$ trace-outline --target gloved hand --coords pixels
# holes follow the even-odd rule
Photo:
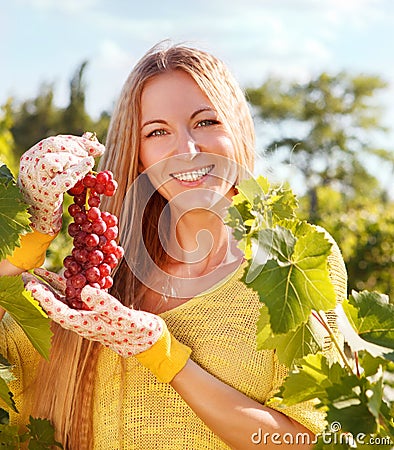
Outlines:
[[[164,321],[158,316],[147,312],[134,310],[126,307],[108,293],[88,285],[84,287],[80,297],[89,310],[75,310],[68,307],[64,301],[65,280],[57,275],[42,269],[38,269],[34,272],[47,281],[49,285],[44,284],[32,275],[27,273],[24,276],[26,288],[41,305],[50,318],[65,328],[73,331],[87,339],[100,342],[123,357],[135,356],[146,367],[162,382],[170,382],[179,371],[183,368],[190,356],[191,349],[177,341],[170,333]]]
[[[20,161],[20,169],[18,179],[18,184],[26,202],[30,207],[32,233],[21,236],[21,245],[15,249],[12,255],[6,258],[15,266],[27,270],[41,266],[45,259],[46,250],[61,228],[63,194],[94,167],[94,157],[101,156],[106,148],[95,139],[91,133],[85,133],[82,137],[67,135],[60,135],[44,139],[23,154]]]
[[[32,228],[42,233],[53,235],[60,231],[62,220],[62,208],[63,194],[85,176],[94,166],[94,158],[103,155],[105,148],[91,133],[85,133],[82,137],[69,135],[60,135],[44,139],[23,154],[20,161],[20,167],[18,182],[25,201],[30,205],[31,223]]]

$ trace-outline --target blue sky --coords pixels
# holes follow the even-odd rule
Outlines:
[[[200,0],[194,3],[183,0],[138,1],[130,0],[19,0],[3,1],[0,10],[0,47],[2,66],[0,73],[0,105],[10,96],[20,101],[36,95],[42,82],[54,83],[56,103],[61,106],[67,103],[69,79],[84,59],[90,61],[86,71],[87,95],[87,110],[94,116],[104,109],[110,110],[130,69],[142,54],[158,41],[168,38],[176,42],[183,41],[215,53],[228,64],[242,85],[258,85],[270,74],[301,80],[305,80],[323,71],[335,72],[346,70],[356,73],[377,74],[389,82],[391,86],[381,99],[387,110],[384,120],[387,125],[394,128],[394,53],[391,46],[394,41],[394,0]]]

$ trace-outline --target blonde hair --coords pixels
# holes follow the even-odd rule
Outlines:
[[[182,70],[191,76],[211,102],[232,136],[238,166],[252,172],[254,161],[254,129],[250,111],[243,92],[223,62],[209,53],[182,45],[172,45],[161,43],[153,48],[137,63],[125,83],[111,120],[106,145],[106,151],[100,162],[100,169],[107,169],[112,171],[118,183],[117,195],[103,200],[103,208],[119,216],[121,212],[123,201],[138,175],[138,160],[140,140],[140,123],[141,97],[146,82],[153,77],[167,71]],[[54,423],[57,438],[63,444],[65,449],[82,450],[89,449],[93,440],[92,415],[94,376],[101,345],[95,342],[88,342],[54,324],[54,336],[50,363],[42,363],[39,368],[38,379],[35,384],[37,391],[33,399],[33,415],[51,419]],[[142,227],[144,234],[141,238],[154,262],[158,263],[163,260],[164,252],[159,239],[157,229],[158,219],[166,201],[156,192],[149,202],[149,214],[143,216],[144,223]],[[123,260],[114,276],[114,286],[110,292],[126,305],[138,308],[144,288]],[[132,211],[140,196],[134,195],[128,207]]]

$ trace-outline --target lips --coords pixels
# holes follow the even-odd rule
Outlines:
[[[206,166],[192,171],[171,173],[170,176],[180,181],[184,181],[193,182],[198,181],[201,179],[213,170],[215,164],[211,164],[213,165]]]

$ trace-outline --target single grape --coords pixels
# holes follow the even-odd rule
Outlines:
[[[107,254],[106,256],[105,254],[104,262],[106,263],[113,269],[116,267],[119,261],[118,260],[114,254]]]
[[[113,227],[106,228],[108,229],[104,232],[104,236],[109,240],[115,240],[118,235],[118,228],[117,226],[113,226]]]
[[[124,251],[123,247],[119,246],[117,246],[116,250],[114,252],[115,257],[119,260],[124,257]]]
[[[68,233],[71,237],[75,237],[78,232],[80,231],[80,227],[79,225],[72,222],[72,223],[69,224],[68,229]]]
[[[98,183],[105,186],[110,179],[110,178],[109,174],[103,171],[97,174],[96,179],[97,183]]]
[[[83,184],[82,180],[79,180],[72,188],[68,190],[68,194],[74,196],[80,194],[82,194],[85,188],[84,184]]]
[[[91,207],[99,207],[100,205],[100,197],[97,195],[92,195],[88,200],[88,205]]]
[[[103,263],[99,265],[98,268],[102,277],[105,277],[110,275],[112,269],[111,268],[107,263]]]
[[[112,287],[113,283],[112,277],[108,276],[104,278],[104,284],[103,289],[108,289]]]
[[[87,220],[87,216],[85,212],[81,211],[79,212],[77,212],[74,217],[74,222],[79,225],[82,225]]]
[[[94,188],[94,192],[98,194],[104,194],[106,189],[106,186],[102,184],[97,183],[95,187]]]
[[[107,243],[101,247],[102,251],[106,254],[114,254],[118,246],[117,245],[116,241],[112,240],[111,241],[107,241]]]
[[[97,234],[88,234],[85,239],[85,242],[88,247],[96,247],[99,243],[99,238]]]
[[[78,205],[74,203],[69,206],[68,209],[69,214],[73,217],[75,217],[76,213],[81,212],[81,207]]]
[[[96,220],[92,223],[92,231],[98,235],[103,235],[105,232],[107,228],[107,227],[104,221],[100,219]]]
[[[97,207],[91,207],[87,213],[87,218],[91,221],[95,221],[101,218],[101,212],[99,208]]]
[[[73,261],[69,263],[68,268],[69,271],[73,274],[77,274],[81,272],[82,268],[80,264],[77,261],[73,260]]]
[[[90,251],[88,257],[89,262],[90,262],[96,266],[97,266],[104,261],[104,256],[103,252],[97,249]]]
[[[74,275],[70,278],[72,286],[75,288],[83,288],[86,284],[86,279],[84,275],[80,273],[75,275]]]
[[[96,267],[89,267],[85,272],[86,279],[90,282],[98,282],[101,277],[101,275],[100,270]]]
[[[74,203],[80,206],[80,207],[84,207],[86,200],[86,194],[84,191],[82,194],[74,196]]]
[[[83,182],[84,186],[91,188],[95,186],[96,184],[96,178],[93,174],[89,173],[84,177]]]

